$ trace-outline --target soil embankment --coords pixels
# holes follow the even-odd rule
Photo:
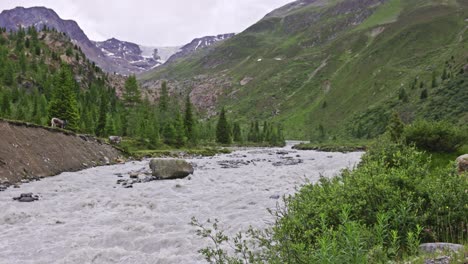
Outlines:
[[[114,161],[121,153],[111,146],[89,136],[79,135],[57,129],[43,127],[25,123],[0,120],[0,182],[16,183],[24,179],[32,179],[41,177],[52,176],[67,171],[75,171]]]

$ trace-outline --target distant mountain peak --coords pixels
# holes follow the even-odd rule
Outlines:
[[[220,34],[213,36],[207,36],[199,38],[194,39],[189,43],[180,48],[180,50],[169,58],[168,61],[169,63],[174,61],[183,57],[185,57],[197,51],[198,50],[211,46],[216,43],[222,41],[226,40],[236,35],[234,34],[236,33],[228,33],[224,34]]]

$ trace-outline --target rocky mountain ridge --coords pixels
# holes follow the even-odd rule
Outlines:
[[[91,41],[76,22],[72,20],[63,20],[54,10],[44,7],[33,7],[29,8],[19,7],[9,10],[5,10],[0,13],[0,26],[15,31],[20,27],[24,28],[34,26],[39,30],[44,27],[53,28],[68,35],[73,42],[79,46],[90,60],[94,62],[105,71],[111,73],[116,73],[124,75],[139,74],[153,69],[167,62],[171,62],[183,57],[188,56],[196,51],[228,38],[234,34],[223,34],[216,36],[209,36],[195,39],[190,43],[181,47],[144,47],[134,43],[113,38],[103,41]]]

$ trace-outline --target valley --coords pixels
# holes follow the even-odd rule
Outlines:
[[[213,1],[210,5],[184,1],[115,1],[111,7],[97,2],[90,6],[82,1],[65,0],[46,6],[13,7],[11,3],[0,3],[7,8],[0,13],[0,209],[0,263],[237,263],[354,263],[466,263],[468,254],[468,204],[468,0],[308,0]]]

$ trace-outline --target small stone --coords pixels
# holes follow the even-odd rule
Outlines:
[[[268,198],[272,199],[276,199],[276,200],[280,198],[280,195],[279,194],[275,194],[273,195],[272,195]]]
[[[129,175],[131,179],[135,179],[138,178],[139,173],[137,172],[131,172]]]

